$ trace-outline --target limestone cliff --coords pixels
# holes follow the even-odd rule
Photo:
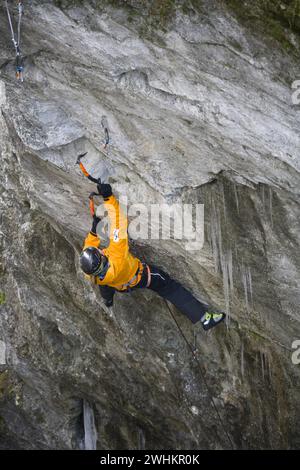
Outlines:
[[[81,175],[74,163],[79,152],[88,151],[87,166],[94,174],[111,183],[118,196],[127,196],[129,203],[203,203],[205,212],[205,241],[203,249],[191,253],[180,240],[138,240],[132,245],[136,253],[166,270],[203,300],[228,312],[228,323],[207,334],[173,309],[176,318],[191,344],[195,343],[212,398],[236,448],[299,448],[299,366],[292,364],[292,342],[300,337],[299,312],[300,295],[299,150],[300,110],[292,102],[291,83],[299,78],[299,12],[296,2],[283,1],[277,12],[266,2],[206,0],[198,1],[27,1],[22,32],[22,50],[25,56],[25,83],[15,82],[13,52],[3,1],[0,7],[0,141],[1,163],[0,188],[1,225],[0,234],[0,360],[0,448],[51,449],[147,449],[174,448],[178,449],[227,448],[231,445],[212,404],[199,369],[163,301],[148,290],[118,296],[112,313],[105,309],[97,291],[85,281],[77,263],[82,241],[90,226],[87,196],[94,186]],[[107,156],[101,150],[102,131],[100,121],[104,114],[108,119],[111,141]]]

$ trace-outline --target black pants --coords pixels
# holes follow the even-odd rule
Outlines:
[[[199,301],[187,290],[179,283],[171,278],[170,276],[155,266],[149,266],[151,274],[151,282],[149,288],[157,293],[161,297],[169,301],[174,305],[194,323],[198,322],[200,320],[207,310],[207,306]],[[99,286],[100,288],[101,296],[106,300],[112,300],[116,290],[109,286]],[[131,289],[146,288],[148,279],[147,269],[144,269],[141,280],[138,285]]]

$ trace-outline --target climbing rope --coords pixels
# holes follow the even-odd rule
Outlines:
[[[202,368],[202,366],[197,356],[197,350],[193,348],[187,339],[173,313],[167,301],[165,300],[166,305],[182,337],[186,343],[193,356],[193,359],[197,362],[202,380],[207,390],[209,398],[217,416],[221,426],[226,436],[232,450],[236,449],[235,448],[234,444],[228,432],[222,419],[218,409],[213,398],[211,391]]]
[[[20,49],[21,37],[21,27],[23,11],[23,5],[22,1],[18,1],[18,17],[17,34],[17,38],[14,31],[14,30],[11,16],[8,3],[8,0],[5,0],[6,9],[7,13],[8,20],[11,33],[11,37],[15,51],[16,55],[16,78],[22,82],[23,82],[23,71],[24,67],[23,64],[23,60]]]
[[[23,10],[23,5],[21,1],[19,1],[18,4],[18,33],[17,40],[19,49],[20,49],[21,39],[21,25]]]
[[[12,39],[13,44],[16,51],[17,54],[18,52],[18,48],[17,41],[16,41],[13,27],[12,22],[8,5],[8,1],[6,0],[5,3],[6,3],[6,7],[8,19],[10,27]]]
[[[232,450],[235,450],[235,446],[227,430],[217,407],[212,395],[212,393],[207,381],[201,364],[197,356],[196,341],[195,344],[195,348],[193,348],[183,332],[170,307],[168,301],[164,299],[165,303],[172,318],[180,334],[187,345],[192,354],[193,358],[197,363],[202,380],[207,390],[210,401],[222,428]],[[145,264],[147,264],[144,255],[140,252],[139,256]]]

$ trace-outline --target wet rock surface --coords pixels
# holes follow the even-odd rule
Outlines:
[[[178,8],[165,25],[146,25],[138,1],[120,7],[120,2],[31,2],[27,4],[22,38],[25,58],[25,82],[21,85],[14,81],[13,53],[4,7],[0,6],[0,77],[1,89],[0,143],[1,159],[0,192],[1,221],[0,238],[0,448],[31,449],[151,449],[172,448],[177,449],[230,448],[231,444],[210,400],[214,400],[226,429],[236,448],[299,448],[299,366],[292,364],[292,342],[300,337],[299,314],[300,291],[299,156],[300,112],[291,102],[291,83],[297,79],[300,42],[295,32],[292,53],[252,31],[222,2],[200,2],[202,7]],[[195,361],[162,299],[145,290],[117,297],[113,311],[106,310],[96,290],[86,282],[79,269],[78,256],[83,239],[90,226],[87,196],[94,186],[84,179],[74,164],[78,153],[88,150],[88,170],[112,184],[116,193],[134,203],[203,203],[205,212],[205,241],[202,251],[187,251],[184,240],[137,240],[132,249],[141,257],[160,266],[193,291],[197,297],[228,313],[228,323],[207,334],[171,308],[190,344],[197,345],[199,363]],[[100,121],[103,115],[107,116],[112,141],[106,156],[100,148],[103,137]]]

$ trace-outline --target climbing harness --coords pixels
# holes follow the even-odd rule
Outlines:
[[[16,78],[22,82],[24,81],[23,73],[24,67],[23,63],[23,59],[20,48],[21,38],[21,25],[23,13],[23,1],[18,1],[18,16],[17,33],[17,37],[15,34],[8,4],[8,0],[5,0],[7,15],[9,23],[11,34],[11,38],[15,49],[16,57]]]
[[[124,291],[129,292],[131,292],[132,287],[136,287],[131,285],[138,279],[139,275],[142,275],[143,271],[145,268],[145,267],[142,263],[142,266],[139,266],[134,276],[126,283],[116,287],[118,290],[124,292]]]

